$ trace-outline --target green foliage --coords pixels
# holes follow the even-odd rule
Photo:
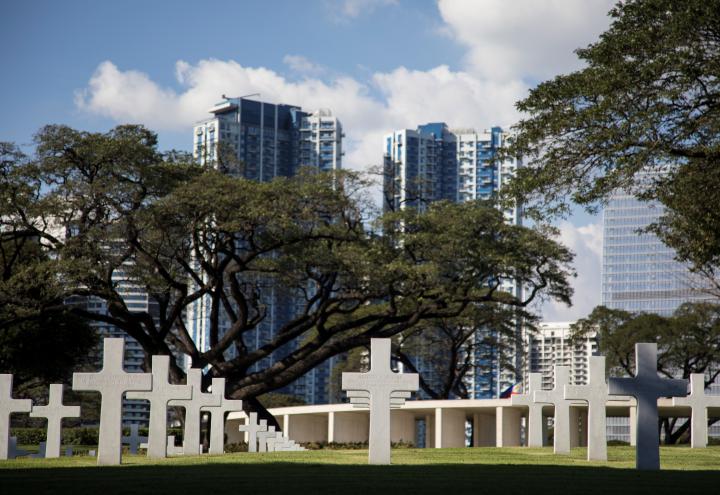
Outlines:
[[[181,382],[184,372],[177,362],[179,353],[188,356],[196,367],[207,368],[206,385],[217,375],[227,378],[228,394],[262,410],[256,398],[289,384],[325,360],[368,344],[371,337],[393,337],[424,321],[461,317],[482,307],[489,315],[510,312],[542,297],[569,302],[572,253],[554,241],[549,231],[506,225],[502,214],[489,202],[432,204],[424,214],[403,210],[372,221],[364,193],[368,181],[354,173],[305,171],[292,179],[278,178],[269,182],[250,181],[229,169],[225,173],[184,162],[182,154],[157,152],[155,134],[139,126],[120,126],[107,133],[80,132],[63,126],[48,126],[37,133],[35,157],[19,158],[9,149],[0,203],[4,209],[0,221],[11,242],[24,237],[37,238],[44,258],[30,264],[37,279],[48,281],[52,296],[47,304],[28,304],[17,289],[7,291],[13,323],[62,312],[121,329],[140,343],[147,354],[171,355],[171,379]],[[259,348],[248,344],[255,331],[268,317],[268,295],[272,289],[281,305],[292,305],[297,311]],[[202,300],[209,310],[208,349],[198,349],[184,318],[192,305]],[[156,303],[150,313],[127,307],[119,284],[131,284],[150,294]],[[523,298],[502,291],[501,282],[510,278],[528,289]],[[89,296],[102,300],[107,311],[97,312],[85,304]]]
[[[680,375],[687,379],[691,373],[706,373],[706,384],[711,384],[720,372],[720,306],[709,303],[701,303],[684,303],[669,317],[646,313],[633,313],[599,306],[594,309],[588,317],[577,321],[572,327],[575,336],[583,337],[596,330],[600,353],[606,357],[606,362],[609,370],[615,372],[621,371],[633,376],[635,371],[634,356],[634,345],[639,342],[658,342],[658,371],[669,377]]]
[[[67,307],[51,312],[43,312],[44,308],[62,306],[62,291],[56,278],[48,275],[48,268],[53,262],[43,248],[37,236],[33,233],[17,229],[17,225],[10,223],[0,226],[0,371],[14,374],[14,385],[20,394],[34,396],[47,390],[31,390],[52,382],[68,382],[72,370],[87,363],[88,354],[97,343],[95,332],[83,318],[73,315]],[[5,220],[10,219],[11,211],[7,201],[25,194],[28,190],[27,184],[14,183],[13,171],[26,163],[26,158],[14,147],[6,143],[0,143],[0,196],[7,200],[0,205],[0,216]]]
[[[71,428],[65,427],[62,431],[62,445],[87,446],[96,446],[98,443],[98,431],[97,427],[75,427]],[[12,428],[10,435],[17,437],[18,445],[38,445],[46,440],[46,427],[38,428]],[[176,441],[182,441],[183,433],[183,428],[168,428],[168,435],[175,435]],[[148,432],[147,428],[139,428],[138,432],[140,436],[147,436]],[[123,435],[130,435],[130,428],[123,428]]]
[[[637,342],[656,342],[658,346],[658,372],[668,377],[680,377],[688,379],[693,372],[705,374],[705,387],[709,386],[720,374],[720,306],[706,302],[696,303],[684,303],[669,317],[645,313],[636,314],[600,306],[596,307],[587,318],[578,320],[573,326],[574,337],[583,337],[596,330],[600,353],[606,357],[606,367],[611,374],[625,373],[631,376],[635,375],[634,348]],[[674,444],[684,437],[690,425],[689,419],[678,424],[678,418],[661,420],[665,435],[665,444]]]
[[[476,369],[495,359],[503,370],[516,372],[515,358],[524,352],[522,327],[527,333],[533,329],[537,316],[516,307],[493,304],[473,304],[458,317],[427,320],[402,333],[393,349],[394,354],[410,371],[419,373],[421,390],[431,399],[470,398],[466,385],[467,379]],[[417,362],[422,361],[422,368],[418,369]]]
[[[539,84],[517,107],[528,116],[516,126],[517,136],[507,152],[513,156],[523,156],[529,166],[519,170],[511,189],[514,198],[525,200],[539,219],[549,212],[566,212],[571,202],[593,208],[604,201],[615,188],[624,188],[648,200],[658,200],[668,208],[667,213],[654,228],[665,242],[677,250],[681,258],[701,267],[717,266],[720,259],[720,217],[713,205],[719,203],[720,123],[720,6],[716,0],[630,0],[616,5],[611,12],[612,24],[596,43],[575,51],[586,67]]]

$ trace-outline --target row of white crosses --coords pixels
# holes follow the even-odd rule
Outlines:
[[[258,421],[257,413],[253,412],[248,415],[244,424],[238,426],[239,431],[247,433],[248,443],[248,452],[297,451],[306,449],[295,442],[286,437],[280,432],[276,432],[274,426],[268,426],[266,420],[262,420]]]
[[[152,356],[152,373],[128,373],[123,370],[124,339],[118,338],[106,338],[104,342],[102,371],[95,373],[75,373],[73,377],[73,389],[99,392],[102,396],[99,432],[98,465],[118,465],[121,460],[121,408],[123,394],[127,393],[127,398],[148,400],[150,404],[150,417],[147,444],[147,455],[153,458],[164,458],[169,451],[173,454],[179,453],[174,446],[174,439],[167,438],[167,406],[182,406],[185,410],[185,422],[183,454],[196,455],[201,453],[200,434],[201,413],[205,411],[211,412],[211,431],[209,454],[220,454],[224,453],[224,425],[226,413],[242,410],[242,401],[225,399],[225,379],[213,378],[210,392],[202,392],[202,370],[194,368],[188,371],[186,385],[174,385],[169,382],[169,356]],[[139,439],[135,430],[127,440],[133,451]]]
[[[605,383],[605,357],[591,356],[588,384],[581,386],[569,385],[569,367],[556,366],[554,388],[550,391],[540,390],[540,373],[531,373],[528,394],[511,397],[511,405],[528,405],[528,446],[535,447],[542,445],[542,404],[552,404],[555,410],[554,453],[568,453],[570,449],[569,440],[569,409],[573,401],[583,401],[588,403],[588,460],[607,460],[606,425],[606,404],[610,396],[630,396],[636,399],[637,404],[636,468],[647,470],[659,469],[658,397],[673,397],[673,405],[691,407],[692,413],[691,421],[692,427],[691,441],[693,447],[705,447],[707,440],[707,407],[720,407],[720,396],[707,396],[704,390],[704,377],[701,373],[691,375],[691,394],[687,396],[687,380],[659,378],[657,370],[657,343],[638,343],[636,347],[636,375],[632,378],[611,378]]]
[[[63,406],[63,384],[51,384],[50,387],[48,404],[44,406],[33,406],[31,399],[12,399],[12,388],[13,376],[9,374],[0,374],[0,460],[6,460],[20,454],[16,446],[16,438],[9,438],[10,415],[14,413],[30,413],[31,417],[47,419],[47,432],[46,441],[41,443],[38,456],[53,458],[60,457],[61,439],[61,426],[63,418],[74,418],[80,416],[80,406]]]
[[[354,407],[364,407],[369,408],[369,464],[391,464],[390,410],[401,406],[412,392],[418,391],[419,385],[419,378],[417,374],[401,374],[393,372],[390,367],[391,361],[391,339],[371,339],[370,360],[370,371],[366,373],[342,373],[342,389],[347,391],[347,395]]]
[[[101,396],[100,423],[97,455],[99,465],[115,465],[121,462],[122,443],[129,444],[131,452],[135,454],[144,440],[148,457],[159,458],[166,457],[169,449],[173,454],[179,453],[174,447],[170,450],[167,436],[167,405],[185,407],[184,454],[200,454],[200,416],[203,411],[211,412],[211,432],[209,453],[220,454],[224,452],[224,423],[226,413],[242,410],[242,401],[225,399],[225,379],[213,379],[211,392],[205,393],[202,389],[202,373],[200,369],[189,369],[186,385],[174,385],[169,383],[169,356],[152,356],[152,373],[128,373],[123,370],[124,340],[120,338],[105,338],[104,342],[102,370],[96,373],[74,373],[73,378],[73,390],[99,392]],[[8,459],[11,442],[9,436],[9,418],[12,413],[29,412],[32,417],[44,417],[48,419],[47,439],[45,449],[46,457],[58,457],[60,450],[62,418],[80,416],[80,406],[63,406],[62,401],[63,385],[57,384],[51,385],[48,405],[33,407],[30,399],[12,399],[12,375],[0,375],[0,459]],[[141,399],[150,401],[150,418],[148,439],[140,438],[136,425],[128,437],[122,437],[122,398],[125,393],[129,399]]]

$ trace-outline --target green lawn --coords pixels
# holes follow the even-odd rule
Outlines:
[[[638,472],[634,470],[634,447],[610,447],[608,463],[589,463],[584,460],[585,449],[574,449],[570,456],[554,456],[551,448],[535,449],[519,448],[437,449],[394,449],[392,466],[366,466],[367,451],[318,451],[254,454],[241,453],[216,456],[177,458],[151,462],[141,456],[125,456],[123,466],[98,468],[90,457],[76,457],[65,459],[31,459],[0,462],[0,495],[53,493],[58,494],[180,494],[239,495],[336,493],[369,495],[394,494],[538,494],[573,493],[610,495],[636,493],[685,495],[693,493],[720,494],[720,446],[695,451],[685,447],[662,447],[661,452],[662,472]]]

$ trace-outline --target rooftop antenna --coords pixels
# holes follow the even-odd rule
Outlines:
[[[253,96],[261,96],[261,94],[259,93],[252,93],[254,94],[249,94],[238,97],[228,97],[224,94],[222,94],[222,98],[228,100],[238,99],[247,98]]]

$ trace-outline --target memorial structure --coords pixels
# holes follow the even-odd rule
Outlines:
[[[571,401],[565,399],[564,392],[564,387],[569,384],[569,378],[570,368],[563,366],[555,366],[554,371],[554,387],[551,391],[541,390],[534,391],[534,398],[535,402],[551,404],[554,406],[554,454],[570,454],[570,407]]]
[[[217,406],[201,408],[201,410],[210,412],[211,416],[210,423],[210,433],[209,454],[224,454],[224,448],[225,422],[225,417],[227,413],[242,411],[242,400],[233,400],[225,398],[225,378],[214,378],[212,381],[212,394],[220,394],[221,403]]]
[[[635,348],[635,355],[636,373],[634,378],[609,378],[609,395],[628,395],[636,398],[637,403],[636,424],[636,468],[643,470],[656,470],[660,468],[659,449],[658,406],[658,398],[665,397],[686,397],[688,380],[680,379],[664,379],[659,377],[657,371],[657,343],[636,343]]]
[[[247,416],[245,424],[238,426],[238,430],[247,434],[247,438],[248,452],[257,452],[258,446],[258,433],[268,431],[267,421],[263,419],[258,422],[257,417],[257,413],[252,412]]]
[[[192,368],[187,371],[187,384],[192,387],[191,399],[176,400],[170,400],[169,406],[182,406],[185,410],[185,421],[183,447],[183,453],[186,455],[197,455],[201,454],[200,434],[201,418],[201,410],[206,407],[211,406],[219,406],[222,400],[221,395],[225,391],[206,393],[202,392],[202,370],[198,368]]]
[[[274,439],[276,435],[275,426],[268,426],[267,429],[268,430],[257,432],[258,448],[258,452],[267,452],[268,443],[269,439]]]
[[[17,437],[14,436],[9,438],[9,446],[8,459],[15,459],[18,457],[26,456],[30,453],[17,447]]]
[[[526,437],[526,442],[528,447],[542,447],[544,443],[543,432],[544,432],[543,423],[543,411],[542,413],[543,404],[534,401],[534,392],[541,390],[542,378],[542,373],[530,373],[528,376],[528,386],[524,394],[514,395],[510,396],[511,405],[528,406]]]
[[[167,426],[167,410],[170,400],[190,400],[192,396],[192,386],[169,383],[169,356],[163,355],[152,356],[152,390],[143,392],[128,392],[127,398],[146,400],[150,401],[150,412],[147,445],[147,455],[151,458],[165,458],[167,450],[166,444]]]
[[[45,406],[33,406],[29,416],[39,418],[47,418],[47,429],[45,447],[45,457],[50,458],[56,458],[60,457],[62,434],[62,422],[63,418],[76,418],[80,416],[81,406],[69,406],[63,405],[63,384],[51,384],[49,388],[49,393],[48,404]]]
[[[690,393],[687,397],[673,398],[673,406],[682,406],[691,408],[691,448],[705,448],[707,445],[708,431],[708,419],[707,408],[710,407],[720,408],[720,396],[714,395],[707,395],[705,392],[705,378],[703,373],[690,374]]]
[[[98,450],[98,465],[116,465],[121,463],[122,413],[122,400],[124,392],[133,391],[150,391],[152,387],[152,375],[145,373],[128,373],[123,370],[124,338],[105,338],[103,352],[103,367],[101,371],[96,373],[73,373],[73,390],[80,391],[93,391],[101,393],[101,401]]]
[[[133,423],[130,427],[130,435],[122,437],[122,443],[128,445],[129,453],[132,454],[138,454],[139,448],[148,441],[147,437],[143,437],[139,435],[139,425]]]
[[[29,413],[32,408],[32,401],[29,399],[13,399],[12,394],[13,374],[0,374],[0,460],[4,460],[8,459],[10,436],[10,418],[12,413]]]
[[[564,397],[568,400],[581,400],[588,403],[587,429],[588,433],[588,439],[587,460],[592,461],[607,461],[606,405],[608,398],[608,388],[605,378],[605,357],[591,355],[589,365],[589,376],[587,385],[565,385],[564,390]]]
[[[391,459],[390,412],[392,405],[391,396],[393,392],[413,392],[418,390],[419,384],[419,378],[417,374],[401,374],[393,372],[390,367],[391,361],[391,339],[371,339],[370,360],[370,371],[366,373],[350,373],[346,372],[342,374],[342,389],[348,391],[363,391],[368,393],[370,413],[369,426],[369,454],[368,459],[370,464],[389,464]]]

